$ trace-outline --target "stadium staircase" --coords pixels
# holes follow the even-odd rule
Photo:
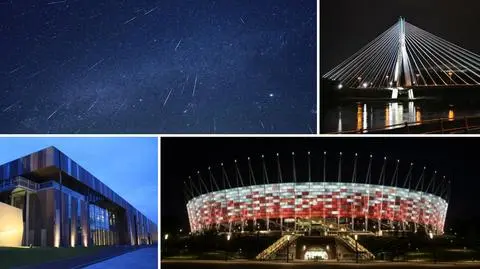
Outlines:
[[[265,260],[270,259],[279,251],[286,247],[290,243],[292,243],[296,241],[299,237],[299,235],[294,234],[292,235],[285,235],[283,236],[259,254],[256,257],[257,260]]]
[[[373,254],[366,248],[357,241],[357,245],[356,245],[355,239],[348,235],[337,235],[336,238],[347,246],[355,253],[356,251],[356,247],[358,247],[359,258],[362,259],[367,260],[371,260],[375,259],[375,255]]]

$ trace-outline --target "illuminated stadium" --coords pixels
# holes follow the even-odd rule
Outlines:
[[[230,170],[223,164],[208,168],[208,177],[202,176],[200,171],[186,183],[186,191],[190,198],[187,203],[187,209],[191,232],[198,233],[209,231],[232,234],[254,232],[265,234],[276,232],[307,235],[328,235],[334,232],[345,232],[378,235],[387,235],[423,232],[431,236],[442,235],[443,233],[450,191],[448,181],[436,171],[422,165],[369,155],[348,154],[337,153],[333,156],[329,155],[329,164],[326,151],[318,155],[319,159],[312,163],[310,151],[302,156],[293,154],[288,157],[288,165],[281,161],[278,153],[270,162],[272,170],[267,169],[267,158],[263,155],[255,161],[249,157],[242,166],[239,161],[235,160]],[[299,172],[297,165],[304,167],[306,171]],[[319,171],[317,176],[312,175],[313,168]],[[296,163],[296,157],[303,160]]]

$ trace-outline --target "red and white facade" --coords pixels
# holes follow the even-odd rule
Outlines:
[[[222,190],[203,194],[192,199],[187,204],[187,208],[191,231],[196,232],[209,229],[223,225],[230,226],[236,223],[244,223],[250,220],[256,221],[278,219],[282,222],[286,219],[342,219],[378,221],[382,223],[393,223],[427,227],[431,231],[437,234],[442,234],[448,205],[447,201],[441,197],[428,193],[396,187],[357,183],[315,182],[303,182],[301,183],[283,183],[256,185]],[[367,221],[367,229],[371,230],[374,228],[369,226]]]

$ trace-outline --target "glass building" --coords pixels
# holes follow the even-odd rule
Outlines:
[[[154,244],[157,240],[157,228],[155,223],[148,219],[121,197],[87,171],[56,148],[50,147],[0,166],[0,202],[22,210],[23,226],[22,245],[66,247],[105,245],[127,245]]]

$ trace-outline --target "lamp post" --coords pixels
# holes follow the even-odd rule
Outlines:
[[[227,244],[225,252],[225,261],[229,260],[228,259],[228,250],[229,242],[231,238],[231,234],[227,234],[226,240],[227,238]]]
[[[165,234],[164,236],[165,244],[165,255],[166,257],[168,252],[167,251],[167,240],[169,236],[169,234]]]
[[[356,256],[356,263],[358,263],[358,257],[359,259],[358,254],[358,236],[356,233],[354,236],[355,240]]]
[[[437,259],[436,256],[436,247],[434,242],[433,241],[434,236],[432,232],[430,231],[428,234],[428,236],[431,241],[430,244],[431,242],[433,253],[433,261],[435,264]]]
[[[290,235],[288,235],[287,238],[287,264],[289,260],[289,252],[290,242],[289,244],[290,240]]]

